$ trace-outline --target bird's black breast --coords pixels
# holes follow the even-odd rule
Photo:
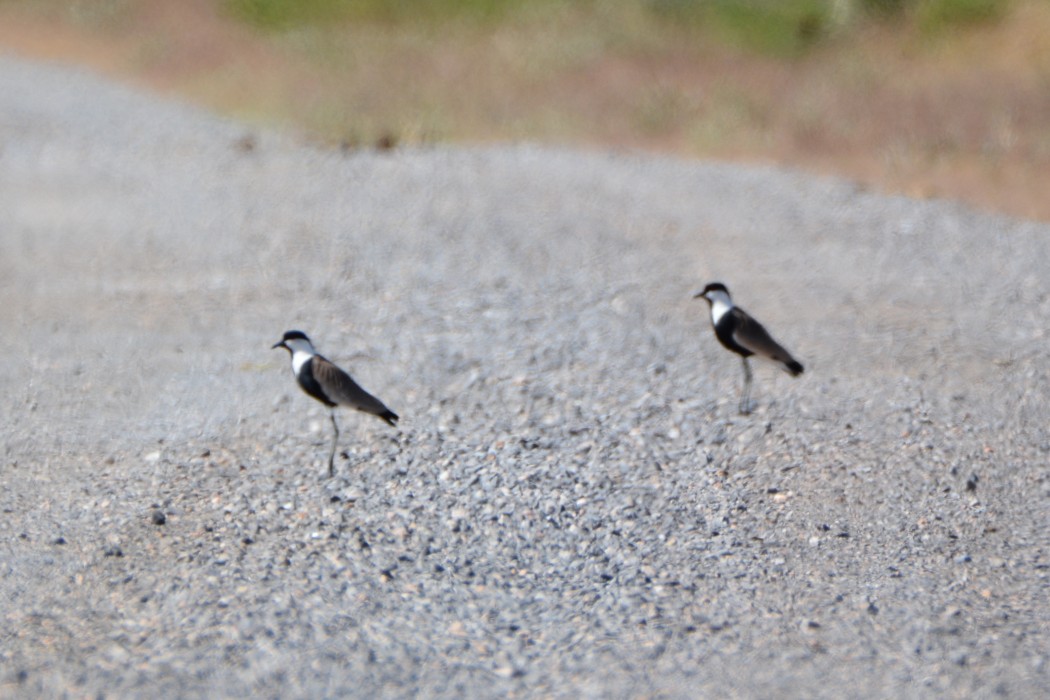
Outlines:
[[[714,327],[715,333],[717,338],[722,345],[728,349],[746,358],[754,354],[752,351],[736,343],[734,339],[734,333],[736,332],[741,321],[735,312],[735,308],[722,315],[718,322]]]
[[[314,376],[313,369],[314,358],[312,357],[303,363],[297,376],[297,380],[302,389],[309,395],[327,406],[332,407],[336,405],[324,392],[320,384]]]

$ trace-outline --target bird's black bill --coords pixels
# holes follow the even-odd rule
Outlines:
[[[281,341],[273,345],[271,349],[274,349],[282,347],[287,347],[284,342],[285,341]]]

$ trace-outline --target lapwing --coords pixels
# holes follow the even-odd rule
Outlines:
[[[295,330],[285,332],[281,341],[273,345],[273,349],[283,348],[289,351],[294,375],[303,391],[329,408],[330,416],[334,431],[329,459],[329,476],[334,475],[334,459],[339,433],[334,411],[337,406],[344,406],[377,416],[393,427],[400,418],[376,398],[363,389],[344,371],[318,353],[305,333]]]
[[[711,319],[716,337],[725,348],[741,356],[744,372],[744,386],[739,408],[740,412],[745,415],[750,412],[750,395],[752,376],[749,358],[754,356],[772,361],[794,377],[803,373],[804,367],[786,350],[774,340],[763,326],[740,307],[734,305],[729,292],[724,284],[716,282],[707,285],[702,291],[696,294],[693,298],[704,298],[710,305]]]

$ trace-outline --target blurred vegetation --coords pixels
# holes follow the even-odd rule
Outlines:
[[[548,16],[555,22],[564,15],[588,16],[607,23],[638,23],[639,17],[662,24],[664,29],[677,29],[769,56],[798,56],[827,39],[843,37],[871,23],[894,23],[902,28],[935,34],[960,25],[994,21],[1006,15],[1012,0],[529,0],[523,3],[518,0],[213,0],[227,15],[256,28],[278,33],[307,28],[322,31],[352,24],[420,27],[458,24],[487,29]],[[19,5],[62,14],[85,25],[116,21],[150,0],[0,0],[0,6]],[[623,25],[620,29],[629,35],[633,28]]]
[[[256,27],[276,31],[350,23],[418,24],[437,25],[453,22],[491,25],[518,20],[525,12],[533,17],[546,10],[553,16],[569,11],[587,14],[609,13],[609,6],[637,6],[657,20],[691,31],[703,33],[741,47],[771,55],[789,56],[800,54],[828,37],[840,36],[870,21],[893,22],[914,26],[926,32],[938,32],[960,24],[994,20],[1005,14],[1009,0],[603,0],[531,0],[526,3],[509,0],[223,0],[228,13]],[[620,12],[623,17],[634,17],[630,11]]]
[[[1008,0],[929,0],[917,3],[917,17],[920,25],[923,29],[936,31],[946,29],[956,24],[969,23],[998,19],[1004,15],[1007,9]]]
[[[430,23],[454,20],[466,20],[491,23],[502,20],[523,4],[514,0],[224,0],[230,13],[259,27],[278,30],[337,22]],[[559,0],[537,0],[541,2],[556,2]]]
[[[647,0],[646,4],[650,10],[666,20],[707,32],[732,44],[774,55],[793,55],[802,52],[829,34],[832,27],[835,1],[830,0]]]

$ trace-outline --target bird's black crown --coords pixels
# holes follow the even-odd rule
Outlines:
[[[710,292],[719,291],[728,295],[728,291],[724,284],[718,282],[714,282],[706,285],[704,289],[694,295],[693,299],[704,298],[710,303],[711,301],[706,295]]]
[[[282,342],[286,342],[291,340],[295,340],[297,339],[310,341],[306,334],[301,331],[295,330],[289,330],[283,335]]]
[[[725,285],[719,282],[708,283],[701,294],[706,294],[712,291],[721,291],[727,293],[729,293]]]

